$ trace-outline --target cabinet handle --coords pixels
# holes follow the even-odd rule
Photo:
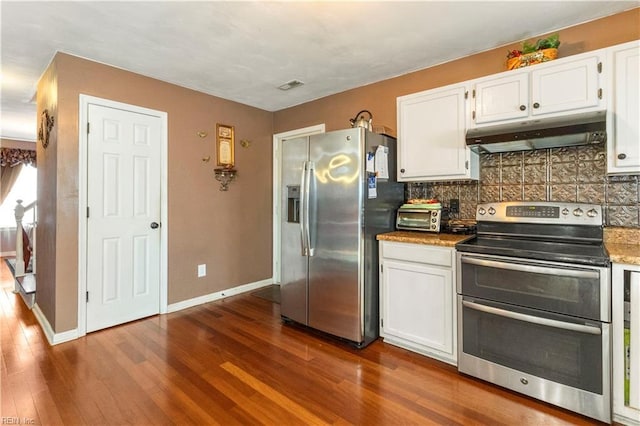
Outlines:
[[[599,327],[588,325],[569,323],[562,321],[544,318],[497,308],[469,301],[463,300],[461,304],[465,307],[489,314],[500,316],[521,321],[559,329],[595,335],[601,335],[602,331]]]
[[[536,103],[533,104],[533,107],[537,109],[538,108],[540,107],[540,104],[536,102]]]
[[[519,109],[522,111],[525,111],[526,110],[526,106],[524,105],[520,105]]]
[[[618,154],[617,158],[621,160],[624,160],[626,158],[626,154],[625,153],[622,153]]]
[[[405,173],[405,169],[403,167],[400,171],[401,173]]]

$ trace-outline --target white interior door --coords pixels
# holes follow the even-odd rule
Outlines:
[[[90,332],[159,313],[160,305],[160,199],[161,191],[160,172],[162,123],[159,117],[98,105],[89,104],[88,109],[89,129],[87,155],[87,280],[86,331]]]

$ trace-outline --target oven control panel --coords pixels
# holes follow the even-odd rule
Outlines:
[[[476,218],[477,221],[509,222],[563,224],[590,225],[598,226],[603,225],[602,206],[595,204],[556,202],[524,202],[507,202],[485,203],[477,205]]]

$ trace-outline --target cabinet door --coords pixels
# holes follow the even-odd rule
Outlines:
[[[472,118],[475,124],[481,124],[512,119],[525,118],[529,116],[529,76],[528,72],[514,72],[514,74],[481,81],[476,84],[474,89],[475,101],[475,114]]]
[[[595,56],[573,61],[564,62],[558,65],[551,65],[531,70],[531,114],[534,116],[571,111],[588,108],[597,108],[600,104],[599,79],[599,73],[598,69],[599,57]]]
[[[423,92],[398,98],[398,142],[399,152],[398,161],[398,181],[432,180],[463,178],[475,178],[470,175],[469,153],[465,139],[465,86],[457,86]]]
[[[448,269],[432,267],[421,264],[388,260],[384,259],[382,265],[382,290],[383,322],[384,336],[394,336],[404,340],[424,347],[426,351],[434,350],[454,358],[453,325],[453,292],[452,271]]]
[[[640,172],[640,43],[634,42],[620,49],[613,49],[610,55],[610,62],[613,69],[610,75],[613,80],[611,86],[613,91],[608,112],[607,122],[608,150],[608,173],[624,173],[628,174]]]
[[[613,264],[612,271],[612,311],[613,347],[612,351],[613,365],[613,402],[614,420],[623,423],[640,423],[640,266]]]

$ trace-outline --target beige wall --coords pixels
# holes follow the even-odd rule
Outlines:
[[[77,311],[77,295],[63,289],[69,284],[65,281],[58,283],[56,279],[56,267],[59,253],[57,249],[58,190],[58,132],[60,119],[57,108],[58,102],[58,76],[56,64],[52,63],[40,79],[37,90],[37,118],[46,108],[56,121],[50,133],[49,146],[45,150],[40,142],[36,144],[37,167],[37,183],[38,213],[36,233],[37,279],[37,304],[52,326],[56,331],[57,313],[69,309],[63,304],[57,311],[56,300],[57,294],[64,295],[69,298],[68,306]],[[74,257],[74,253],[67,253]]]
[[[168,112],[168,302],[175,303],[240,285],[270,278],[272,274],[271,209],[271,169],[272,113],[215,97],[65,54],[58,53],[45,76],[57,73],[57,143],[45,151],[57,155],[54,168],[45,167],[39,175],[44,197],[55,195],[55,220],[47,222],[41,231],[48,236],[45,241],[53,239],[58,256],[52,261],[54,268],[40,269],[40,258],[46,256],[38,245],[39,287],[42,273],[46,272],[45,282],[54,281],[55,305],[45,313],[57,333],[77,327],[78,213],[78,145],[79,95],[84,94]],[[236,147],[235,158],[239,176],[227,192],[219,191],[219,183],[214,179],[215,155],[214,135],[216,122],[235,126]],[[207,277],[197,278],[197,264],[207,264]],[[38,113],[43,109],[45,92],[38,90]],[[243,139],[251,140],[250,148],[242,148],[238,142]],[[207,138],[200,138],[195,133],[202,130],[209,132]],[[213,161],[206,163],[200,159],[210,155]],[[39,210],[45,214],[44,206]]]
[[[497,73],[506,70],[506,55],[509,50],[519,48],[521,43],[509,45],[405,75],[351,90],[276,112],[274,119],[275,132],[279,133],[324,122],[328,131],[350,127],[349,120],[361,109],[367,109],[373,113],[373,125],[384,125],[396,131],[396,97]],[[640,7],[630,11],[566,29],[559,30],[561,44],[559,48],[559,58],[633,40],[640,39]],[[350,71],[357,74],[357,68]]]

